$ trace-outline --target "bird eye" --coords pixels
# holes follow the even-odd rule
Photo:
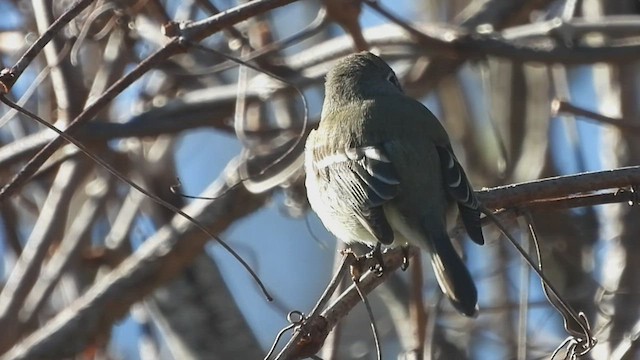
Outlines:
[[[390,72],[387,76],[387,80],[393,84],[399,89],[401,89],[401,85],[400,85],[399,81],[396,76],[393,72]]]

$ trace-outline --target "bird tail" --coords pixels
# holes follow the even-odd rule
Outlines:
[[[431,258],[432,264],[437,280],[442,291],[447,296],[454,307],[462,314],[469,317],[476,317],[478,312],[477,297],[477,291],[473,280],[467,268],[455,250],[449,237],[446,235],[433,239],[433,246],[431,250]]]

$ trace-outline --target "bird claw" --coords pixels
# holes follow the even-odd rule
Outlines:
[[[376,276],[381,277],[384,273],[385,265],[384,267],[384,262],[381,249],[381,245],[378,243],[371,252],[368,253],[364,256],[368,259],[373,259],[376,263],[369,268]]]
[[[402,252],[403,256],[403,261],[401,266],[401,270],[404,271],[406,271],[409,266],[409,258],[410,254],[409,253],[409,249],[408,245],[406,245],[401,247]]]

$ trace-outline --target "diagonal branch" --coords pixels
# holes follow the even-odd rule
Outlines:
[[[78,0],[61,16],[52,23],[48,28],[29,48],[10,70],[5,69],[0,74],[0,89],[2,93],[7,94],[15,82],[22,74],[28,66],[60,30],[70,21],[91,4],[95,0]]]
[[[193,223],[180,216],[176,216],[172,222],[161,228],[133,254],[88,290],[70,306],[8,352],[0,359],[27,359],[66,358],[78,353],[94,340],[96,335],[109,328],[126,313],[132,305],[181,272],[194,258],[202,253],[204,244],[210,239]],[[237,182],[237,164],[232,163],[218,183],[213,184],[205,193],[213,197],[223,195],[217,201],[209,202],[197,201],[186,207],[185,211],[192,214],[195,219],[206,227],[213,233],[220,233],[232,223],[262,207],[269,194],[259,195],[250,193],[242,186],[228,187]]]
[[[153,68],[170,57],[186,51],[181,38],[174,37],[169,43],[148,57],[121,79],[108,88],[106,92],[95,101],[87,106],[84,111],[75,118],[64,131],[70,135],[83,124],[90,120],[119,94]],[[266,11],[294,2],[296,0],[259,0],[241,5],[214,16],[201,21],[182,24],[182,31],[181,35],[190,41],[199,41],[226,27]],[[63,137],[56,137],[36,154],[0,191],[0,201],[4,201],[18,190],[64,142]]]

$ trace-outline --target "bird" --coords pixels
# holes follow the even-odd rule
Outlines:
[[[405,94],[393,69],[378,56],[366,51],[346,56],[330,69],[325,80],[325,95],[319,124],[309,135],[305,144],[304,162],[307,196],[311,207],[328,230],[347,244],[362,243],[380,252],[380,248],[414,245],[428,252],[439,287],[457,311],[466,317],[476,317],[478,312],[477,290],[469,271],[455,249],[447,232],[446,215],[449,208],[457,205],[459,215],[471,240],[480,245],[484,244],[480,218],[480,204],[461,165],[454,154],[447,132],[437,118],[421,103]]]

